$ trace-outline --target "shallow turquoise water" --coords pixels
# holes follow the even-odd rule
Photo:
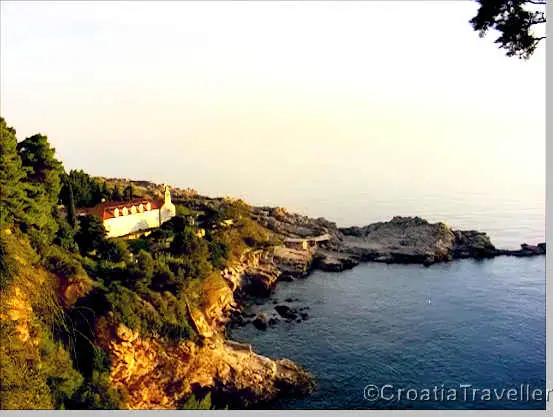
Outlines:
[[[351,270],[340,273],[315,272],[306,279],[280,283],[273,296],[263,304],[254,307],[270,316],[275,314],[273,300],[296,307],[309,306],[309,319],[300,323],[280,323],[264,332],[256,330],[252,325],[233,330],[231,336],[235,339],[252,343],[256,352],[272,357],[287,357],[303,365],[315,375],[318,381],[318,390],[304,399],[282,399],[275,407],[310,409],[335,408],[369,409],[404,408],[534,408],[543,409],[546,403],[536,394],[528,401],[526,394],[538,388],[545,389],[545,256],[522,259],[503,257],[483,261],[465,260],[425,267],[414,265],[363,264]],[[372,383],[384,399],[370,401],[364,398],[364,387]],[[472,398],[472,388],[496,390],[491,399],[477,392]],[[502,390],[517,389],[516,399],[512,395],[498,399]],[[293,302],[284,302],[290,297],[299,299]],[[455,389],[456,401],[448,389]],[[430,399],[424,395],[426,390],[431,391]],[[404,392],[412,389],[407,399]]]

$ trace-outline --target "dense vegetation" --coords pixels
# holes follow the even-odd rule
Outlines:
[[[133,240],[107,239],[101,219],[91,216],[77,216],[77,208],[95,205],[104,200],[129,200],[137,197],[131,184],[122,190],[98,181],[80,169],[66,172],[45,135],[36,134],[18,143],[15,131],[1,118],[0,155],[0,290],[3,301],[0,316],[1,373],[0,408],[119,408],[125,394],[109,386],[110,356],[95,343],[94,321],[111,311],[116,320],[141,333],[172,342],[187,340],[200,342],[188,315],[188,310],[203,308],[207,294],[199,289],[214,286],[222,279],[219,271],[246,251],[272,244],[269,232],[249,217],[249,207],[242,201],[222,201],[216,204],[179,205],[176,216],[160,228]],[[70,298],[61,290],[77,283],[86,290]],[[184,406],[209,408],[209,398],[198,401],[192,398]],[[198,212],[198,205],[201,209],[204,233],[189,219]],[[233,227],[221,227],[221,221],[230,219]]]

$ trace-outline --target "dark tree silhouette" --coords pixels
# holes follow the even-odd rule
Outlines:
[[[476,0],[480,5],[477,15],[470,20],[474,30],[478,32],[480,37],[484,37],[490,28],[498,31],[500,35],[495,41],[501,49],[505,49],[507,57],[516,56],[522,59],[530,59],[540,41],[546,38],[546,36],[537,36],[534,32],[535,26],[546,22],[545,11],[546,1],[530,0]]]
[[[119,185],[115,184],[112,194],[111,200],[116,201],[116,202],[121,201],[123,200],[123,196],[122,196],[118,186]]]
[[[125,201],[131,201],[134,197],[134,192],[133,185],[131,184],[129,184],[123,191],[122,199]]]
[[[77,224],[76,215],[76,210],[73,191],[70,183],[68,183],[68,199],[66,208],[67,210],[67,220],[70,225],[74,230]]]

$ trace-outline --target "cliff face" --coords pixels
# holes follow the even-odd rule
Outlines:
[[[313,379],[308,373],[292,362],[284,359],[275,361],[252,352],[251,346],[230,342],[225,342],[223,337],[210,338],[200,345],[189,341],[177,344],[165,342],[148,337],[144,338],[122,325],[112,322],[109,316],[99,321],[97,327],[98,339],[102,346],[111,353],[112,365],[111,384],[123,392],[127,408],[132,409],[172,409],[179,408],[191,393],[212,392],[213,401],[221,405],[225,404],[234,407],[246,407],[260,402],[272,400],[282,393],[305,394],[313,388]]]
[[[110,314],[98,320],[96,327],[97,341],[109,353],[111,361],[111,384],[122,392],[126,409],[179,409],[192,392],[198,395],[211,391],[213,402],[217,405],[228,405],[232,408],[249,406],[259,403],[270,401],[283,394],[302,395],[311,391],[314,387],[313,377],[298,365],[286,359],[273,360],[252,352],[251,346],[226,340],[224,330],[232,312],[239,309],[234,297],[234,292],[239,291],[257,294],[271,291],[281,273],[273,262],[272,253],[264,251],[253,251],[245,254],[239,262],[226,268],[221,273],[222,280],[218,284],[205,289],[208,303],[200,309],[189,308],[190,318],[201,339],[197,342],[189,341],[177,343],[166,340],[143,336],[116,322]]]

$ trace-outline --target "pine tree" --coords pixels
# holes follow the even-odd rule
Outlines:
[[[4,118],[0,118],[0,228],[9,227],[15,223],[21,222],[25,216],[25,203],[27,199],[21,181],[26,177],[22,164],[21,159],[17,151],[17,142],[15,129],[7,126]]]
[[[41,134],[36,134],[17,144],[17,149],[21,158],[23,167],[27,169],[27,182],[31,183],[39,188],[41,193],[47,198],[48,202],[56,203],[61,189],[61,177],[64,173],[61,162],[55,158],[55,149],[51,147],[46,136]]]
[[[26,192],[28,205],[24,222],[20,225],[23,231],[30,235],[33,243],[40,248],[44,248],[53,241],[58,225],[54,217],[54,212],[57,208],[57,204],[61,187],[61,178],[64,173],[62,163],[55,158],[55,149],[50,146],[46,136],[40,134],[36,134],[17,144],[17,148],[23,167],[27,174],[22,183]]]

